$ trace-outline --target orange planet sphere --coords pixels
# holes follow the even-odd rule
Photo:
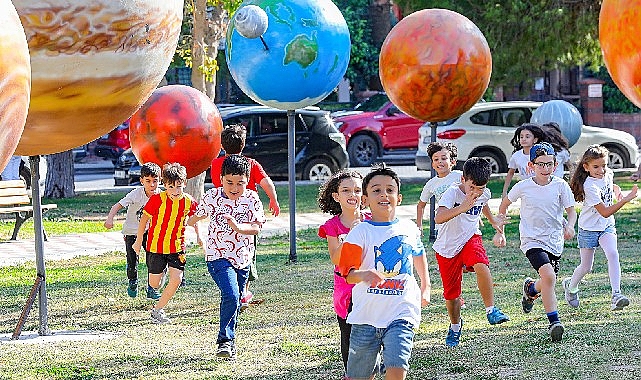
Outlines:
[[[601,6],[599,21],[599,39],[606,66],[614,82],[625,96],[638,107],[641,107],[641,38],[641,0],[604,0]]]
[[[433,122],[442,121],[457,117],[470,108],[481,98],[488,86],[491,74],[492,62],[490,50],[485,38],[477,26],[464,16],[452,11],[441,9],[426,9],[411,14],[400,21],[389,33],[382,46],[379,61],[379,70],[382,84],[391,101],[406,114],[418,119]]]
[[[0,0],[0,129],[0,172],[4,169],[9,159],[13,154],[23,131],[29,105],[30,77],[30,68],[29,53],[26,38],[16,10],[10,0]]]
[[[31,103],[24,131],[16,150],[17,154],[32,155],[56,153],[85,144],[106,133],[125,120],[146,100],[162,79],[174,54],[181,27],[183,8],[183,0],[13,0],[26,34],[31,58],[32,76]]]
[[[209,98],[201,92],[191,87],[180,85],[171,85],[156,89],[146,102],[142,106],[131,118],[129,130],[132,150],[140,162],[153,162],[161,166],[166,163],[177,162],[186,167],[188,178],[196,176],[208,169],[213,159],[218,156],[221,146],[221,133],[223,125],[222,119],[216,106]]]

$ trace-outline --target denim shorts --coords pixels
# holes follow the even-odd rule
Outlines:
[[[616,229],[614,225],[609,225],[605,230],[601,231],[590,231],[579,228],[577,237],[578,243],[579,248],[589,248],[593,249],[599,247],[599,239],[603,234],[610,233],[616,235]]]
[[[379,328],[369,325],[352,325],[350,340],[349,355],[347,371],[347,376],[352,379],[369,379],[375,372],[378,356],[382,346],[383,362],[386,368],[402,368],[407,372],[409,369],[409,361],[413,345],[414,331],[412,324],[405,320],[395,320],[387,328]]]

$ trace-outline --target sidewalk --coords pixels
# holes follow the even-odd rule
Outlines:
[[[122,235],[120,231],[108,231],[110,232],[73,234],[54,236],[49,236],[48,241],[44,241],[44,249],[45,261],[70,259],[77,256],[95,256],[114,251],[124,252],[124,244]],[[0,242],[0,267],[18,265],[28,262],[35,262],[35,243],[33,238],[21,240]],[[275,218],[269,215],[260,235],[265,237],[286,234],[289,230],[289,214],[283,214]],[[296,222],[297,230],[312,228],[316,228],[326,221],[331,216],[321,213],[296,214]],[[397,217],[414,219],[416,215],[416,205],[402,205],[397,208]],[[195,234],[193,228],[186,228],[186,243],[196,243]],[[493,212],[497,212],[500,199],[492,199],[489,204]],[[518,202],[511,206],[509,210],[518,209]],[[206,222],[202,222],[201,231],[206,231]]]

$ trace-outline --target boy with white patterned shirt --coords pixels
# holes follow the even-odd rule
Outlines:
[[[241,305],[240,298],[249,274],[249,267],[255,254],[254,235],[258,234],[266,218],[265,217],[262,204],[256,192],[246,188],[250,169],[247,159],[240,155],[230,155],[224,160],[221,170],[222,187],[209,189],[198,206],[195,214],[187,223],[192,225],[209,216],[210,220],[205,247],[205,258],[210,275],[221,291],[220,316],[220,326],[217,342],[218,346],[216,356],[226,358],[234,358],[236,354],[235,343],[235,330]]]

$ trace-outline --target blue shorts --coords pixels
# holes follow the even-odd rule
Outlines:
[[[382,346],[382,350],[383,362],[386,368],[402,368],[407,372],[409,369],[409,361],[413,345],[413,339],[415,334],[411,323],[405,320],[395,320],[387,328],[379,328],[369,325],[352,325],[350,340],[348,365],[347,366],[347,376],[351,379],[369,379],[375,372],[379,352]]]
[[[594,249],[599,246],[599,238],[606,233],[610,233],[616,235],[616,229],[614,225],[609,225],[605,230],[601,231],[590,231],[579,228],[577,237],[578,243],[578,248],[587,248]]]

